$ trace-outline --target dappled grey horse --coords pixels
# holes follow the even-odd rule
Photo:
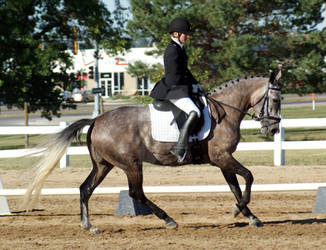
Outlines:
[[[48,141],[42,157],[37,166],[35,176],[27,190],[24,201],[25,208],[32,209],[39,196],[44,181],[54,168],[74,138],[79,136],[85,126],[90,125],[87,135],[87,145],[93,166],[92,171],[80,187],[81,227],[95,233],[100,233],[99,229],[91,225],[89,219],[88,202],[94,190],[102,181],[114,166],[122,169],[127,176],[130,196],[146,206],[159,218],[165,221],[166,228],[177,228],[177,223],[155,204],[147,199],[143,191],[143,178],[142,163],[146,162],[159,165],[179,166],[177,159],[169,152],[174,143],[155,141],[152,137],[149,107],[141,107],[121,107],[107,112],[93,119],[83,119],[75,122]],[[232,155],[236,149],[240,139],[240,124],[249,109],[253,109],[254,113],[252,117],[261,122],[261,133],[271,135],[277,133],[279,129],[281,100],[279,79],[279,75],[272,74],[271,78],[251,76],[242,78],[227,82],[211,92],[207,94],[211,112],[211,132],[205,140],[199,142],[200,158],[201,163],[207,163],[220,168],[237,201],[233,214],[236,216],[240,213],[249,218],[249,225],[259,226],[263,223],[249,210],[248,205],[250,200],[253,177],[252,173],[238,162]],[[236,175],[242,176],[245,181],[245,189],[242,194]],[[191,164],[193,160],[193,155],[189,153],[184,164]]]

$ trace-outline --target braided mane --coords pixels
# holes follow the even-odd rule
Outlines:
[[[216,93],[220,93],[231,87],[235,86],[241,83],[243,81],[241,80],[246,80],[252,78],[263,78],[266,76],[256,76],[250,75],[252,76],[245,76],[240,78],[236,78],[232,80],[230,80],[216,87],[216,88],[209,92],[209,94]]]

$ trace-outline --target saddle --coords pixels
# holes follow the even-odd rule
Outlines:
[[[168,100],[164,100],[154,99],[153,105],[154,109],[155,109],[162,112],[169,112],[171,111],[174,117],[173,121],[172,119],[170,126],[175,121],[177,125],[179,130],[180,130],[187,119],[188,118],[188,114],[187,114],[182,110],[176,106],[171,102]],[[205,105],[200,98],[200,96],[197,96],[191,97],[192,100],[199,109],[201,113],[199,120],[193,130],[191,134],[192,135],[196,135],[200,130],[204,123],[204,117],[203,110],[205,106]]]
[[[172,141],[176,142],[178,138],[180,128],[182,128],[183,124],[187,120],[188,116],[185,112],[181,110],[168,100],[159,100],[155,99],[153,103],[149,105],[151,116],[152,131],[152,135],[155,140],[161,141],[172,142]],[[191,133],[189,140],[190,144],[190,149],[192,157],[192,164],[202,163],[201,146],[200,141],[206,138],[209,133],[211,128],[210,111],[205,98],[199,96],[198,100],[192,99],[199,108],[201,113],[200,119]]]

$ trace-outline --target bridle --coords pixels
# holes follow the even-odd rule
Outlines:
[[[272,125],[276,123],[279,123],[281,119],[280,117],[271,116],[269,112],[269,98],[270,98],[268,94],[269,92],[269,90],[281,91],[280,84],[276,81],[273,83],[268,82],[268,87],[263,97],[264,97],[264,102],[262,106],[262,108],[259,115],[259,121],[262,121],[266,119],[269,120],[275,120],[275,122],[268,125]],[[266,113],[265,115],[265,111],[266,109]],[[262,127],[266,127],[265,125]]]
[[[280,85],[276,80],[272,83],[270,82],[266,83],[268,84],[267,89],[262,97],[253,105],[248,108],[252,108],[259,104],[259,103],[263,101],[263,104],[258,117],[255,113],[251,114],[246,111],[233,106],[216,100],[209,96],[212,94],[210,92],[206,94],[206,98],[211,101],[214,105],[215,109],[218,110],[218,106],[222,108],[224,112],[224,110],[223,106],[228,107],[237,111],[245,115],[247,115],[251,117],[251,119],[258,121],[262,121],[266,119],[271,120],[275,120],[275,123],[272,124],[279,123],[281,119],[281,118],[269,115],[269,90],[275,90],[280,92],[281,90]],[[266,113],[265,115],[265,111],[266,109]]]

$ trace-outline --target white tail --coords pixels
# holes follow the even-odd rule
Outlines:
[[[32,210],[38,201],[41,191],[41,189],[47,176],[51,173],[65,152],[67,148],[71,143],[72,140],[68,141],[63,141],[63,138],[54,138],[54,140],[49,142],[45,147],[47,148],[43,153],[40,160],[35,167],[35,171],[33,181],[29,185],[24,196],[23,202],[21,208],[25,210]]]
[[[91,119],[82,119],[72,124],[59,133],[52,139],[44,145],[40,146],[41,150],[36,153],[43,152],[40,161],[36,164],[35,169],[34,177],[31,183],[30,183],[24,196],[21,209],[28,210],[32,210],[36,204],[39,198],[43,184],[47,177],[53,170],[64,154],[74,138],[79,135],[83,127],[87,125],[91,125],[94,121]],[[90,128],[89,132],[92,130]]]

